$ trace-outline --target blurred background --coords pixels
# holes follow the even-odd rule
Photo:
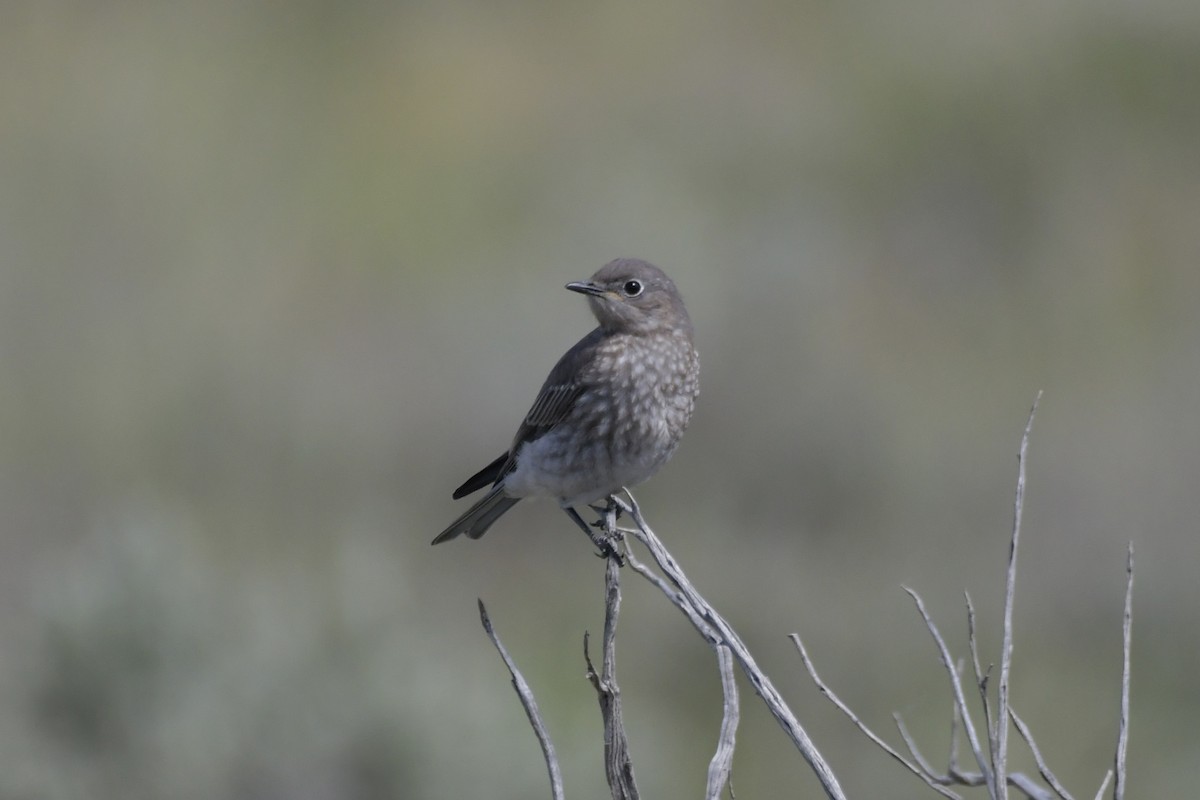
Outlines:
[[[929,638],[900,585],[918,588],[957,654],[966,656],[963,590],[975,599],[984,661],[996,661],[1019,436],[1035,392],[1046,390],[1031,442],[1011,695],[1061,779],[1079,796],[1094,795],[1115,747],[1126,542],[1137,546],[1129,795],[1190,797],[1199,783],[1200,653],[1200,4],[1181,0],[985,4],[853,2],[655,3],[437,2],[149,3],[9,2],[0,17],[0,798],[523,798],[549,796],[541,756],[500,661],[478,626],[478,596],[535,690],[562,758],[569,797],[604,798],[601,722],[580,652],[583,632],[601,630],[603,566],[568,520],[549,503],[522,503],[483,540],[428,543],[463,507],[449,492],[503,450],[554,359],[593,325],[582,299],[561,289],[616,256],[643,256],[672,274],[691,307],[703,363],[701,404],[675,461],[637,494],[648,518],[699,587],[740,631],[854,797],[920,798],[930,793],[859,735],[812,687],[785,635],[800,632],[823,674],[868,723],[892,738],[891,712],[901,713],[935,764],[946,764],[950,697]],[[699,797],[721,715],[712,654],[672,605],[629,573],[617,655],[635,766],[645,797]],[[752,693],[746,694],[733,781],[739,797],[817,797],[817,783]],[[1024,746],[1013,740],[1013,768],[1033,770]]]

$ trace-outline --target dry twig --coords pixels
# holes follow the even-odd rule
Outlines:
[[[972,659],[974,675],[982,706],[985,724],[989,733],[989,742],[994,747],[994,740],[991,733],[993,729],[993,719],[987,692],[988,683],[993,665],[989,664],[988,670],[984,672],[981,668],[981,664],[978,653],[975,620],[975,611],[969,593],[963,591],[967,610],[968,632],[968,644]]]
[[[915,745],[908,736],[898,716],[896,720],[905,741],[916,763],[910,762],[870,729],[829,687],[819,676],[811,659],[799,635],[794,633],[789,636],[799,652],[801,660],[819,691],[859,728],[861,732],[893,758],[922,780],[935,791],[945,797],[960,800],[960,796],[946,789],[941,785],[938,777],[917,751]]]
[[[1018,475],[1014,507],[1014,516],[1008,568],[1006,575],[1006,588],[1003,615],[1003,627],[999,677],[994,731],[995,745],[992,752],[993,766],[993,797],[1003,800],[1007,797],[1005,775],[1007,764],[1007,753],[1009,705],[1008,697],[1013,641],[1013,630],[1012,617],[1014,600],[1017,557],[1025,493],[1027,451],[1030,433],[1042,393],[1039,389],[1033,403],[1021,441],[1018,457]]]
[[[983,751],[966,703],[961,680],[962,662],[955,666],[948,648],[919,595],[906,587],[936,644],[944,669],[949,677],[953,696],[949,763],[945,774],[938,774],[923,757],[899,715],[894,716],[899,733],[913,759],[909,762],[867,728],[858,718],[818,677],[798,637],[792,636],[801,652],[801,657],[815,684],[874,743],[944,796],[957,796],[943,788],[947,786],[986,786],[992,800],[1007,798],[1007,787],[1011,785],[1032,800],[1072,800],[1072,796],[1049,768],[1028,727],[1011,708],[1008,695],[1013,643],[1013,613],[1016,567],[1025,489],[1025,465],[1030,433],[1041,392],[1034,402],[1021,440],[1016,497],[1003,612],[1003,637],[996,710],[992,711],[988,690],[991,665],[984,671],[979,657],[974,606],[969,595],[965,594],[969,646],[974,677],[987,729],[987,753]],[[1129,551],[1123,634],[1122,698],[1117,750],[1113,769],[1109,771],[1095,799],[1100,800],[1115,771],[1114,800],[1122,800],[1127,747],[1129,702],[1129,665],[1131,642],[1133,555],[1131,543]],[[1045,788],[1028,775],[1007,772],[1007,732],[1010,719],[1032,751],[1041,776],[1050,788]],[[957,764],[957,728],[961,723],[980,771],[963,771]]]
[[[1075,800],[1050,769],[1043,757],[1028,727],[1010,706],[1010,716],[1019,733],[1026,742],[1035,758],[1040,774],[1057,794],[1060,800]]]
[[[1118,740],[1114,763],[1115,778],[1113,800],[1123,800],[1126,786],[1126,761],[1127,757],[1130,689],[1130,666],[1132,635],[1132,601],[1134,566],[1133,542],[1129,542],[1127,554],[1127,583],[1125,597],[1123,620],[1123,650],[1122,683]]]
[[[728,623],[696,590],[673,557],[646,523],[633,496],[626,490],[627,501],[616,497],[623,510],[630,514],[637,528],[624,531],[631,534],[648,550],[669,583],[652,581],[688,618],[709,643],[726,645],[738,661],[752,686],[810,766],[830,800],[844,800],[845,796],[834,774],[769,678],[761,669],[744,643]]]
[[[740,715],[736,681],[733,669],[733,658],[728,647],[724,645],[717,645],[716,651],[724,698],[723,715],[717,749],[709,765],[705,796],[706,800],[718,800],[723,789],[730,781],[737,729]]]
[[[619,583],[619,557],[614,550],[607,559],[605,605],[606,613],[603,633],[601,674],[596,674],[588,649],[589,636],[584,632],[584,654],[588,678],[597,692],[604,726],[604,757],[606,778],[614,800],[636,800],[639,796],[635,781],[622,714],[620,691],[616,679],[615,636],[621,598]]]
[[[920,596],[913,590],[907,587],[902,587],[904,591],[910,595],[914,602],[937,646],[944,667],[950,678],[956,712],[961,720],[980,772],[985,777],[989,775],[988,761],[984,755],[966,704],[959,673],[955,667],[950,653],[936,625],[928,613]],[[992,800],[999,800],[991,787],[988,792]],[[989,780],[989,787],[995,786]]]
[[[513,685],[541,747],[549,774],[553,800],[564,800],[562,775],[553,745],[531,689],[498,637],[493,627],[481,598],[478,604],[482,624],[490,640],[499,653],[510,673]]]
[[[645,546],[662,574],[637,559],[626,538],[622,554],[611,548],[606,571],[606,610],[601,674],[597,674],[588,651],[588,638],[585,632],[584,652],[589,678],[597,692],[604,721],[606,774],[614,800],[635,800],[638,796],[621,715],[620,693],[615,678],[615,632],[620,603],[619,570],[623,558],[683,612],[716,653],[724,696],[724,712],[717,749],[709,765],[705,800],[718,800],[724,785],[728,787],[739,715],[737,689],[732,664],[736,658],[755,690],[813,770],[829,800],[845,800],[838,781],[794,715],[732,627],[702,597],[646,523],[633,496],[625,491],[626,499],[614,495],[601,517],[609,542],[628,534]],[[925,760],[898,714],[893,715],[911,762],[876,734],[821,680],[798,634],[790,635],[807,670],[819,690],[871,740],[942,797],[962,800],[949,786],[986,787],[991,800],[1006,800],[1009,784],[1032,800],[1074,800],[1049,768],[1028,727],[1011,708],[1008,695],[1013,647],[1013,612],[1017,558],[1023,510],[1028,442],[1041,391],[1037,395],[1025,427],[1018,456],[1018,477],[1004,597],[1002,642],[995,711],[991,707],[988,689],[991,667],[982,670],[976,635],[975,610],[969,595],[965,595],[971,660],[987,733],[986,753],[974,726],[962,687],[962,661],[955,665],[948,647],[918,593],[905,586],[935,643],[953,694],[950,750],[946,773],[939,773]],[[1123,631],[1122,693],[1117,747],[1113,765],[1095,798],[1099,800],[1115,774],[1113,800],[1123,800],[1128,737],[1133,567],[1133,547],[1129,545]],[[562,798],[562,781],[554,751],[530,690],[496,635],[481,601],[479,605],[484,627],[508,667],[515,687],[544,752],[555,800]],[[1025,774],[1007,772],[1009,719],[1031,749],[1047,789]],[[959,769],[957,726],[962,726],[979,771]],[[629,513],[637,527],[626,529],[615,526],[618,510]]]

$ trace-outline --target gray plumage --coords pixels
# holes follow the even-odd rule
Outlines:
[[[699,387],[699,365],[690,318],[674,283],[659,268],[638,259],[616,259],[600,269],[587,281],[568,284],[566,288],[586,295],[599,326],[568,350],[554,366],[518,429],[509,450],[462,484],[453,494],[455,500],[490,485],[490,492],[433,539],[434,545],[463,534],[475,539],[522,497],[551,496],[576,519],[571,507],[601,500],[627,486],[633,486],[649,478],[670,458],[689,422]]]

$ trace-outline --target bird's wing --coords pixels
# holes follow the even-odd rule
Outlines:
[[[584,387],[577,382],[550,383],[548,379],[541,389],[532,406],[521,423],[510,450],[469,478],[453,493],[454,499],[458,499],[486,486],[497,484],[515,468],[518,449],[522,444],[536,439],[567,416]]]
[[[603,340],[603,332],[598,327],[578,342],[561,357],[549,374],[516,433],[507,459],[496,480],[500,480],[515,467],[517,455],[521,445],[537,439],[566,418],[571,412],[575,403],[588,386],[585,369],[599,341]]]
[[[577,382],[570,382],[543,386],[533,404],[527,413],[522,424],[530,428],[549,428],[563,419],[570,410],[583,387]]]

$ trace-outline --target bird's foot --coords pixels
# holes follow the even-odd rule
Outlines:
[[[592,527],[588,525],[572,507],[565,507],[564,511],[588,537],[598,551],[595,555],[604,559],[615,559],[619,567],[624,565],[624,559],[617,546],[624,536],[615,527],[615,513],[610,514],[608,509],[605,509],[606,517]],[[608,519],[614,519],[614,524],[608,524]],[[593,527],[600,528],[598,532]]]
[[[619,551],[617,544],[619,540],[615,537],[598,537],[592,540],[598,549],[595,555],[600,558],[605,560],[612,559],[616,561],[618,567],[625,567],[625,558]]]

